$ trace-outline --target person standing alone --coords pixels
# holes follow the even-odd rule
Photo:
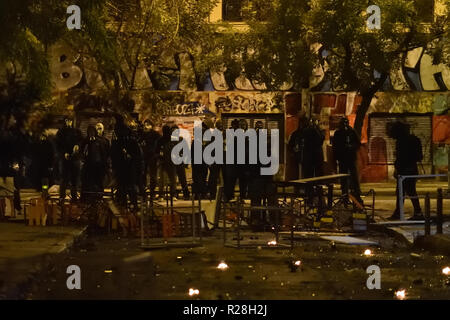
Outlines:
[[[423,161],[423,154],[421,141],[418,137],[410,133],[410,129],[409,125],[398,121],[392,124],[392,125],[388,132],[391,137],[396,140],[396,146],[395,150],[396,158],[394,165],[395,167],[394,176],[397,180],[399,175],[419,175],[417,163]],[[424,219],[417,194],[416,187],[416,179],[412,178],[413,179],[405,179],[403,183],[403,191],[409,196],[414,208],[414,215],[408,220],[422,220]],[[396,193],[397,195],[396,208],[389,220],[396,220],[400,219],[399,200],[399,196],[398,183],[397,185]]]

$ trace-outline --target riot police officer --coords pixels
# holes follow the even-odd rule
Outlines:
[[[108,152],[105,145],[105,141],[100,139],[96,129],[94,126],[90,125],[87,129],[87,136],[82,146],[82,153],[84,158],[84,162],[82,178],[82,189],[83,193],[82,195],[86,200],[102,198],[104,189],[103,182],[105,177],[107,165]]]
[[[336,130],[332,139],[332,148],[334,156],[338,163],[339,173],[344,174],[350,174],[350,178],[345,178],[341,179],[341,189],[343,195],[349,195],[349,180],[350,182],[350,188],[356,199],[362,203],[358,172],[357,167],[357,153],[361,143],[356,131],[350,126],[347,118],[341,118],[338,129]]]
[[[65,117],[65,126],[58,131],[56,137],[56,145],[60,157],[61,167],[60,200],[64,199],[66,195],[66,188],[69,183],[71,184],[71,196],[73,201],[77,200],[77,190],[80,171],[80,145],[82,141],[82,134],[80,130],[73,127],[73,119],[69,117]]]
[[[173,199],[175,197],[176,189],[176,169],[171,157],[171,153],[174,146],[176,142],[171,142],[172,131],[170,126],[164,125],[162,129],[163,136],[159,138],[157,142],[156,151],[158,155],[158,166],[160,170],[161,177],[160,186],[159,190],[160,194],[164,192],[163,187],[162,179],[165,173],[168,177],[170,189],[170,194]]]
[[[127,205],[127,197],[128,195],[134,211],[138,210],[137,196],[138,178],[138,172],[137,168],[142,168],[142,155],[140,147],[136,138],[133,134],[130,128],[120,121],[116,124],[115,133],[116,138],[112,141],[111,150],[113,164],[113,168],[117,180],[118,194],[118,201],[120,205],[125,206]]]
[[[158,159],[157,146],[158,140],[162,137],[158,132],[154,130],[154,125],[152,121],[148,119],[144,121],[143,136],[143,143],[144,165],[144,173],[145,185],[147,185],[147,174],[149,174],[150,182],[149,180],[150,195],[153,199],[155,196],[155,190],[157,183],[157,173],[158,165],[157,161]]]

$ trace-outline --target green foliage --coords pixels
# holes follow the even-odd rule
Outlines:
[[[46,52],[46,48],[57,40],[61,35],[65,26],[63,2],[58,0],[17,0],[0,2],[0,21],[2,21],[2,31],[0,35],[0,72],[1,76],[0,89],[0,112],[2,127],[9,121],[9,117],[24,118],[34,103],[48,97],[51,85],[49,67]]]

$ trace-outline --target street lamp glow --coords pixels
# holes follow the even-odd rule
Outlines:
[[[400,300],[401,300],[405,299],[406,295],[406,290],[404,289],[402,290],[396,291],[395,294],[396,298]]]
[[[223,271],[227,270],[229,268],[227,264],[225,262],[221,262],[217,267],[217,269],[219,269]]]
[[[442,269],[442,273],[445,275],[450,275],[450,267],[446,266],[448,267],[446,267]]]
[[[199,295],[197,294],[199,294],[199,290],[197,289],[190,288],[189,290],[189,294],[188,292],[189,296]]]
[[[276,246],[277,244],[278,243],[274,240],[270,241],[268,243],[269,246]]]

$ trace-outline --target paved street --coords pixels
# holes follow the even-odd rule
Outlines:
[[[390,227],[391,232],[378,228],[360,238],[377,242],[377,246],[372,247],[335,243],[322,239],[315,235],[297,236],[293,252],[288,249],[244,249],[224,248],[222,244],[222,231],[218,230],[206,234],[200,247],[152,250],[144,258],[138,237],[122,237],[117,234],[105,235],[91,234],[81,237],[82,229],[78,227],[30,227],[18,222],[0,223],[0,272],[4,298],[21,299],[193,299],[188,294],[189,288],[201,290],[198,298],[205,299],[392,299],[396,290],[406,288],[408,298],[441,299],[450,299],[449,277],[442,275],[442,267],[450,265],[450,256],[441,253],[422,249],[412,244],[416,237],[423,232],[423,225]],[[363,184],[363,190],[377,187],[376,221],[381,222],[390,216],[395,207],[394,188],[392,184],[374,185]],[[382,290],[368,290],[366,286],[367,275],[366,268],[370,265],[379,265],[382,273]],[[81,269],[82,290],[68,290],[66,286],[67,275],[66,270],[69,265],[79,265]],[[249,240],[265,243],[273,234],[243,234],[245,242]],[[230,268],[221,272],[215,267],[224,260]],[[436,188],[426,184],[419,186],[419,193]],[[405,208],[407,216],[412,212],[412,208],[408,199]],[[297,269],[291,267],[294,261],[301,261],[301,267]],[[444,225],[444,233],[450,233],[450,225],[447,221]],[[373,251],[372,257],[363,254],[368,247]],[[444,214],[450,214],[445,209],[450,207],[447,200],[444,204]],[[137,257],[136,262],[126,262],[126,258]],[[76,239],[80,240],[71,250],[67,250]],[[432,201],[432,216],[436,203]]]
[[[45,268],[48,263],[55,255],[60,254],[71,248],[75,240],[82,235],[85,228],[77,227],[30,227],[18,222],[2,222],[0,225],[0,298],[10,297],[19,294],[22,289],[20,286],[24,286],[40,272]]]

